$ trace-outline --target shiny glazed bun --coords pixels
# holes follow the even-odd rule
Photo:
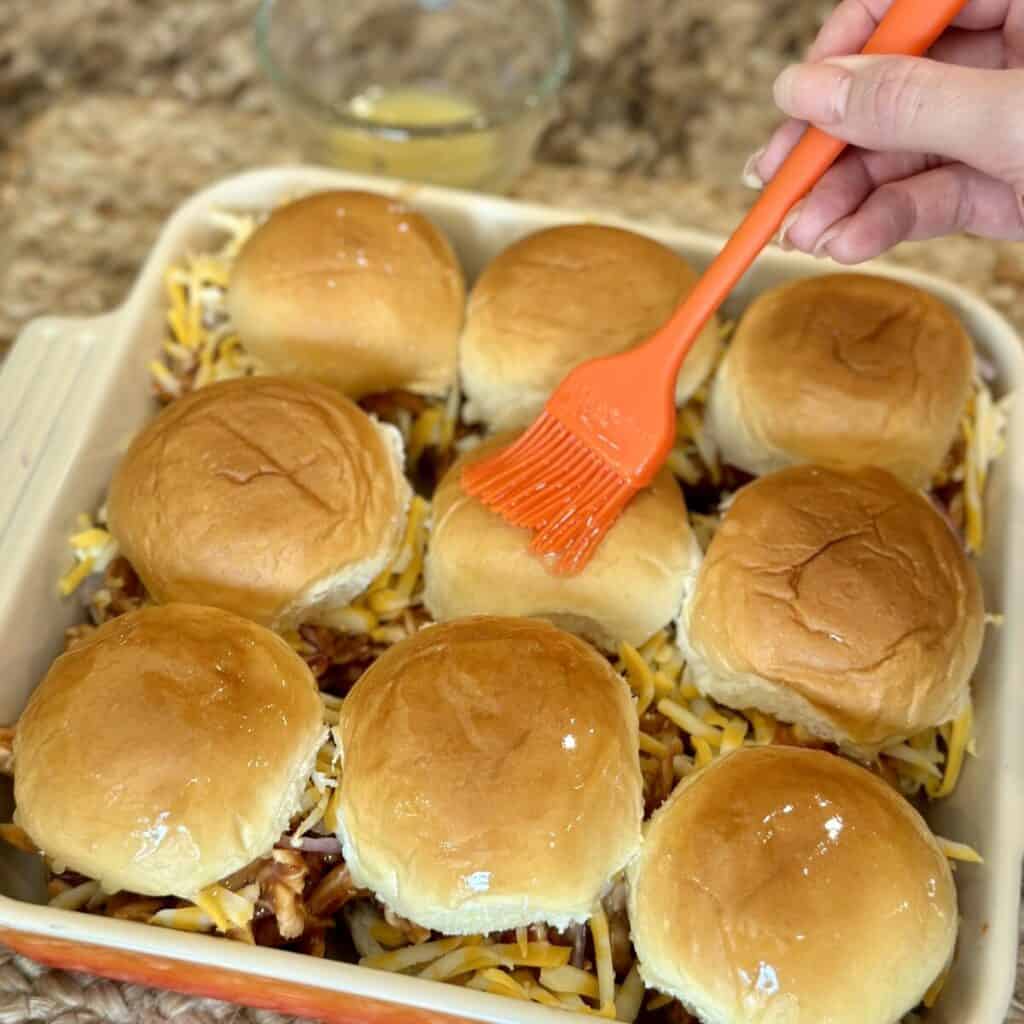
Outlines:
[[[322,706],[313,677],[303,660],[279,637],[247,620],[215,608],[175,604],[141,609],[109,621],[78,646],[56,660],[20,718],[14,743],[16,820],[52,860],[97,881],[107,890],[187,898],[269,852],[297,811],[323,735]]]
[[[630,919],[642,976],[649,986],[676,997],[708,1024],[894,1024],[915,1007],[952,957],[958,924],[956,894],[949,865],[923,820],[905,799],[867,770],[826,752],[783,747],[741,748],[685,779],[651,820],[639,858],[630,867]]]
[[[956,315],[938,299],[912,286],[885,278],[859,274],[837,274],[799,280],[760,294],[743,316],[712,384],[709,406],[709,425],[724,461],[755,475],[796,463],[884,467],[912,487],[925,487],[940,467],[955,438],[958,422],[970,394],[974,362],[971,341]]]
[[[442,480],[433,498],[433,526],[424,566],[426,608],[437,621],[473,614],[492,614],[541,617],[612,650],[622,641],[638,646],[677,617],[681,606],[686,576],[696,572],[701,551],[689,526],[684,499],[670,472],[663,468],[651,487],[640,493],[627,507],[584,570],[575,576],[557,575],[528,550],[531,532],[511,525],[461,489],[461,469],[512,440],[511,434],[490,440],[460,459]]]
[[[871,468],[844,471],[802,465],[772,473],[740,489],[722,520],[686,601],[679,632],[699,689],[733,708],[754,708],[802,725],[820,737],[853,747],[874,748],[952,719],[963,709],[982,640],[984,613],[979,578],[953,531],[925,497],[907,488],[886,471]]]
[[[559,927],[587,919],[606,884],[630,859],[639,844],[643,801],[637,747],[637,719],[626,684],[597,652],[576,638],[537,620],[480,617],[427,627],[386,651],[356,684],[343,704],[341,723],[343,755],[340,814],[344,856],[356,884],[369,889],[391,909],[418,924],[451,935],[495,931],[544,922]]]
[[[401,438],[395,429],[373,421],[348,399],[315,382],[255,377],[214,384],[175,401],[136,437],[114,474],[108,505],[110,529],[152,596],[159,602],[185,601],[218,606],[276,628],[349,603],[389,564],[399,546],[411,492],[403,475]]]
[[[460,348],[459,363],[467,420],[484,422],[493,429],[524,428],[540,411],[545,401],[572,368],[591,358],[619,353],[646,339],[666,321],[680,300],[695,285],[698,276],[682,258],[653,239],[619,228],[585,224],[554,227],[525,237],[499,254],[486,268],[471,292]],[[678,380],[677,399],[681,404],[706,379],[717,357],[720,345],[717,321],[710,321],[684,363]]]
[[[447,239],[429,220],[393,198],[357,191],[333,191],[313,195],[281,206],[247,239],[232,268],[227,298],[228,311],[244,345],[271,373],[315,378],[354,397],[398,388],[429,395],[444,395],[455,383],[457,341],[464,315],[465,287],[462,271]]]

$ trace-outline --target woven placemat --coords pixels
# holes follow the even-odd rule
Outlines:
[[[288,1018],[273,1012],[248,1009],[223,1002],[114,982],[84,974],[52,970],[0,948],[0,1024],[162,1024],[169,1021],[178,1024],[304,1024],[297,1018]]]
[[[97,313],[121,301],[165,217],[191,192],[225,175],[256,164],[290,162],[295,156],[274,122],[260,113],[190,105],[178,100],[98,96],[56,105],[34,123],[13,155],[12,175],[0,196],[0,268],[0,349],[29,318],[45,313]],[[291,1019],[276,1014],[48,969],[0,948],[0,1024],[95,1024],[99,1022],[285,1024]],[[522,198],[578,209],[603,210],[652,222],[727,232],[751,195],[736,184],[739,164],[716,185],[675,177],[650,178],[593,168],[540,165],[530,170],[514,191]],[[1024,247],[958,237],[937,246],[902,246],[894,259],[957,279],[1003,311],[1024,334]],[[1018,961],[1017,995],[1007,1022],[1024,1024],[1024,962]],[[159,181],[146,171],[155,165],[163,168]]]

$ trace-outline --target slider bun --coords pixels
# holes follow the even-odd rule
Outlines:
[[[800,465],[762,477],[738,491],[710,545],[685,605],[680,635],[699,689],[733,708],[755,708],[803,726],[824,739],[857,748],[876,748],[952,719],[963,709],[982,640],[984,615],[980,582],[957,537],[926,497],[905,487],[887,471],[871,468],[845,471]]]
[[[215,608],[174,604],[140,609],[112,620],[54,663],[19,720],[14,746],[16,818],[35,843],[55,862],[100,882],[105,890],[187,898],[269,852],[297,811],[323,735],[322,706],[314,680],[304,661],[279,637],[247,620]]]
[[[684,499],[670,472],[663,468],[651,486],[633,499],[582,572],[572,576],[554,574],[543,560],[528,551],[531,532],[511,525],[461,488],[461,470],[510,442],[510,435],[493,438],[460,459],[441,481],[433,500],[434,523],[425,562],[425,605],[436,621],[480,613],[540,617],[611,650],[622,641],[638,646],[677,617],[681,606],[685,577],[696,572],[701,552],[689,525]]]
[[[349,603],[390,563],[399,546],[411,492],[402,472],[402,444],[396,429],[373,421],[350,400],[315,382],[258,377],[216,383],[175,401],[136,437],[114,474],[108,505],[109,525],[123,552],[157,602],[184,601],[221,607],[279,629]]]
[[[246,349],[272,373],[314,378],[355,397],[398,388],[428,395],[442,395],[455,384],[456,345],[464,314],[465,286],[462,272],[448,240],[430,221],[395,199],[356,190],[319,193],[280,207],[246,240],[232,268],[227,298],[229,314]]]
[[[352,689],[341,711],[343,766],[340,800],[341,840],[354,883],[369,889],[391,909],[415,923],[450,935],[484,933],[544,922],[559,927],[587,919],[606,885],[634,854],[639,844],[643,802],[637,747],[637,719],[627,686],[605,659],[582,641],[541,621],[480,616],[427,627],[387,650]]]
[[[685,779],[651,820],[640,855],[630,868],[630,920],[642,976],[648,985],[676,997],[708,1024],[894,1024],[915,1007],[952,957],[958,924],[956,894],[949,865],[921,817],[903,797],[865,769],[825,752],[782,747],[742,748]]]
[[[898,281],[861,274],[837,274],[799,280],[763,293],[747,309],[724,356],[711,389],[707,420],[724,461],[756,476],[795,463],[880,466],[915,488],[926,486],[940,467],[955,438],[959,419],[970,394],[974,362],[971,341],[956,315],[940,301],[922,290]]]
[[[504,250],[487,266],[471,292],[460,348],[460,374],[467,403],[464,415],[496,429],[524,428],[540,411],[549,396],[573,368],[591,358],[621,353],[649,337],[668,319],[680,300],[696,283],[697,275],[681,257],[656,241],[623,229],[586,224],[560,226],[531,234]],[[712,318],[685,361],[678,380],[677,401],[684,402],[710,374],[720,347],[718,323]]]

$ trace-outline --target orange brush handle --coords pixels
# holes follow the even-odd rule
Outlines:
[[[690,294],[666,323],[644,346],[657,351],[658,362],[671,361],[676,372],[700,332],[762,250],[772,239],[787,214],[811,189],[840,155],[847,144],[810,126],[800,141]],[[918,56],[924,54],[966,5],[967,0],[895,0],[862,51],[866,54],[900,54]]]

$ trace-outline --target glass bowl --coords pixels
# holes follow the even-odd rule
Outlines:
[[[256,18],[256,46],[259,59],[274,86],[288,126],[308,159],[354,171],[482,191],[503,191],[523,171],[548,120],[571,64],[572,30],[566,0],[262,0]]]

